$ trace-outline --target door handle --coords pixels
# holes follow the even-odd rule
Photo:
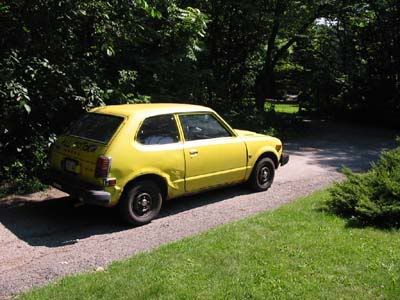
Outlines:
[[[191,149],[190,148],[189,153],[191,156],[194,156],[198,155],[198,150],[196,149]]]

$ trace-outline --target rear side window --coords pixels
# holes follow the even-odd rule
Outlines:
[[[83,116],[76,122],[71,125],[66,134],[92,140],[103,143],[108,143],[122,122],[124,118],[110,115],[99,114],[93,113],[88,113]]]
[[[137,137],[137,141],[142,144],[147,145],[155,145],[177,143],[179,140],[179,134],[174,116],[170,114],[166,115],[162,115],[150,117],[145,119],[142,124],[139,130]]]
[[[189,141],[207,139],[217,138],[224,137],[228,137],[232,136],[230,132],[222,126],[218,120],[211,114],[194,114],[192,115],[183,115],[179,116],[182,126],[186,140]]]

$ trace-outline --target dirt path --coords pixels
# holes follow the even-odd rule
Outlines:
[[[249,216],[261,211],[269,210],[328,185],[343,177],[338,170],[344,164],[356,170],[368,169],[370,162],[377,158],[381,150],[394,146],[394,133],[370,128],[363,128],[346,125],[332,125],[321,123],[309,138],[286,144],[286,148],[291,156],[289,164],[278,170],[275,183],[269,191],[261,193],[251,193],[243,187],[234,187],[170,201],[164,207],[160,217],[148,225],[137,228],[129,228],[121,225],[114,211],[97,207],[88,207],[72,208],[65,194],[52,190],[47,193],[35,194],[28,197],[14,197],[0,203],[0,299],[5,298],[38,285],[42,285],[52,280],[71,273],[93,270],[100,266],[104,266],[113,261],[125,258],[142,251],[146,251],[163,244],[205,231],[213,227]]]

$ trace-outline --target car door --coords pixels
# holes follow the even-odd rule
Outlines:
[[[209,112],[197,113],[180,114],[179,118],[184,137],[185,173],[185,188],[186,192],[195,192],[200,190],[233,183],[243,181],[245,177],[247,158],[246,146],[243,140],[235,135],[227,128],[223,124],[215,114]]]

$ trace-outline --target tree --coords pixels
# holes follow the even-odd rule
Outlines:
[[[275,80],[275,68],[279,61],[286,57],[290,48],[304,36],[307,32],[315,23],[318,18],[329,16],[334,10],[335,5],[334,1],[266,1],[267,5],[266,10],[271,13],[268,16],[270,20],[269,31],[264,35],[267,37],[264,49],[264,58],[262,66],[257,75],[255,84],[256,106],[259,110],[263,112],[265,97],[277,98]]]
[[[313,26],[306,39],[302,39],[295,48],[291,58],[294,64],[300,65],[303,72],[296,74],[294,78],[301,78],[302,86],[310,91],[314,99],[318,99],[319,106],[325,107],[325,113],[331,114],[335,112],[337,116],[367,120],[380,123],[395,123],[399,112],[400,99],[399,80],[399,23],[400,13],[395,1],[360,1],[338,7],[331,18]]]

